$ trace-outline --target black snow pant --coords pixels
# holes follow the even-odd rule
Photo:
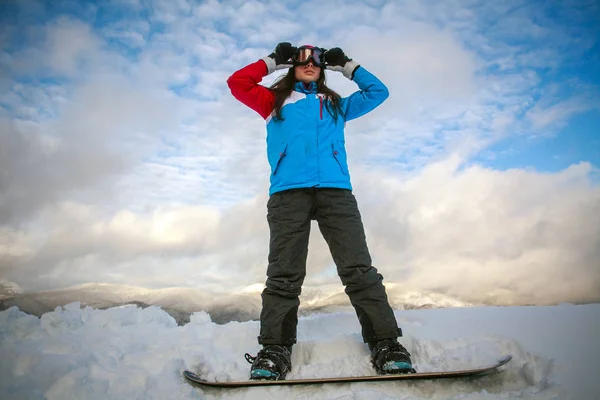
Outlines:
[[[346,293],[355,310],[362,329],[362,337],[366,343],[402,336],[382,283],[383,278],[372,265],[359,209],[355,198],[350,190],[327,188],[306,188],[277,192],[270,197],[267,204],[267,217],[270,229],[270,246],[266,286],[262,293],[262,305],[259,344],[278,344],[291,345],[296,343],[296,337],[301,289],[305,276],[311,220],[316,220],[323,236],[328,245]]]

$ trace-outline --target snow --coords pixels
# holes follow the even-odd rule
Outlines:
[[[255,354],[259,348],[256,339],[259,327],[257,321],[215,324],[205,312],[195,312],[186,325],[179,326],[169,314],[156,305],[143,309],[133,305],[101,310],[72,303],[37,318],[13,307],[0,313],[0,399],[254,399],[489,399],[594,399],[600,391],[595,365],[600,358],[600,304],[517,307],[477,307],[396,311],[396,316],[405,333],[401,341],[410,350],[417,371],[429,371],[484,366],[509,353],[515,358],[498,374],[476,379],[400,382],[369,382],[353,384],[231,389],[202,389],[191,386],[182,378],[182,370],[189,369],[213,380],[240,380],[248,378],[249,365],[244,358],[244,352]],[[293,369],[287,377],[296,378],[373,374],[366,346],[362,343],[358,321],[353,313],[339,312],[328,314],[317,314],[300,318],[297,343],[292,354]]]

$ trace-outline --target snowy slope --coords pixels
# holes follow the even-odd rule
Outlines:
[[[213,323],[205,312],[194,313],[189,324],[179,327],[174,319],[158,307],[141,308],[129,306],[107,310],[81,309],[77,302],[38,318],[23,313],[14,307],[0,313],[0,399],[215,399],[219,398],[240,399],[501,399],[523,398],[532,399],[593,399],[600,390],[593,367],[600,357],[597,339],[600,328],[600,305],[532,307],[495,307],[397,311],[396,315],[406,334],[402,341],[411,352],[418,371],[428,371],[484,365],[505,353],[513,354],[514,358],[501,374],[474,380],[405,382],[401,383],[358,383],[349,385],[238,389],[225,392],[213,389],[204,391],[186,384],[180,374],[185,368],[197,371],[210,379],[246,379],[249,367],[242,354],[257,352],[258,323],[254,321],[221,325]],[[299,344],[294,347],[292,378],[372,374],[366,347],[361,342],[356,318],[353,313],[318,314],[301,318],[299,326]]]

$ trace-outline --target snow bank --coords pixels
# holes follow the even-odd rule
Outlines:
[[[139,308],[133,305],[99,311],[74,302],[38,318],[24,313],[13,307],[0,314],[0,399],[131,399],[220,398],[243,399],[283,398],[314,399],[432,399],[589,398],[600,389],[588,368],[600,357],[596,342],[600,309],[598,305],[578,306],[450,309],[398,311],[397,317],[406,334],[402,341],[412,354],[417,371],[434,371],[487,365],[506,353],[515,356],[501,374],[471,380],[365,383],[346,385],[238,389],[227,391],[212,389],[203,390],[188,385],[181,376],[183,369],[191,369],[213,380],[239,380],[247,378],[249,367],[243,356],[245,352],[256,353],[259,347],[255,340],[260,326],[255,321],[217,325],[203,312],[193,314],[188,324],[179,327],[174,319],[158,307]],[[301,317],[298,332],[299,342],[294,348],[291,378],[374,374],[366,347],[362,342],[356,318],[352,312]],[[580,341],[578,345],[567,346],[567,339],[575,333]],[[579,353],[586,347],[586,356]],[[559,329],[547,330],[552,325]]]

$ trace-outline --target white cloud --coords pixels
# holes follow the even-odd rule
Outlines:
[[[493,293],[496,287],[508,291],[507,300],[550,302],[557,298],[591,299],[600,282],[597,260],[600,238],[600,222],[595,211],[600,203],[600,190],[591,186],[587,176],[592,172],[589,163],[573,166],[556,175],[514,170],[500,172],[475,166],[460,170],[457,158],[427,166],[422,172],[404,181],[386,178],[377,179],[377,173],[369,173],[359,179],[363,186],[359,192],[366,203],[366,218],[370,241],[378,251],[376,263],[382,266],[392,281],[402,283],[403,291],[414,286],[420,289],[441,290],[448,294],[459,295],[464,299],[480,301]],[[565,281],[563,276],[567,270],[570,278]],[[379,187],[386,187],[384,195]]]
[[[222,3],[217,0],[209,0],[195,6],[193,12],[195,16],[200,18],[203,20],[210,20],[217,19],[221,18],[224,13],[226,8]]]
[[[150,24],[146,20],[128,21],[120,20],[122,21],[116,21],[108,25],[104,28],[102,30],[103,35],[107,38],[115,40],[134,48],[143,48],[147,43],[146,38],[150,30]]]
[[[558,102],[554,104],[547,104],[547,101],[538,102],[526,115],[536,130],[546,129],[551,126],[553,132],[556,128],[563,127],[567,122],[568,118],[576,114],[590,109],[590,103],[595,101],[597,105],[600,98],[593,96],[593,101],[589,96],[579,95]],[[600,110],[600,105],[598,105],[594,108]]]
[[[475,166],[460,170],[460,158],[450,158],[403,179],[376,172],[358,172],[355,190],[361,209],[374,262],[389,283],[396,283],[395,296],[411,291],[438,292],[472,302],[499,301],[503,303],[549,303],[563,301],[598,301],[597,290],[600,280],[597,264],[600,237],[599,218],[600,190],[589,183],[590,165],[582,164],[571,167],[558,174],[542,174],[517,170],[502,172]],[[23,243],[30,233],[21,231],[12,235],[20,238],[19,253],[28,257],[17,258],[23,275],[44,267],[46,285],[77,283],[84,276],[87,280],[118,283],[125,271],[129,284],[160,288],[166,281],[175,286],[188,286],[188,274],[193,274],[195,284],[202,287],[202,281],[223,282],[222,291],[229,291],[264,282],[268,244],[268,231],[265,216],[266,196],[257,197],[224,210],[213,207],[177,205],[157,207],[147,212],[120,211],[107,215],[100,208],[66,202],[48,211],[42,221],[47,230],[46,240],[33,242],[28,249]],[[328,288],[330,296],[343,290],[335,273],[322,274],[332,266],[331,257],[315,223],[311,238],[306,286],[310,288]],[[13,271],[9,280],[17,280],[19,274]],[[30,280],[35,286],[43,283]]]
[[[46,34],[46,43],[47,49],[43,52],[50,56],[48,60],[50,67],[61,74],[73,75],[81,68],[79,64],[85,61],[94,62],[93,56],[99,52],[101,43],[97,36],[91,31],[90,26],[77,20],[64,18],[60,18],[57,22],[48,26]]]
[[[147,9],[149,12],[149,18],[152,23],[157,22],[177,25],[183,19],[192,13],[192,7],[191,3],[185,0],[152,0],[147,3]]]

